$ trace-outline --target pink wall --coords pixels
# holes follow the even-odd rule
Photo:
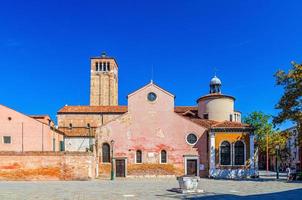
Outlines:
[[[56,151],[60,150],[59,149],[59,141],[63,141],[63,136],[52,130],[50,128],[47,124],[44,124],[32,118],[2,105],[0,105],[0,151],[22,151],[22,142],[23,144],[23,151],[53,151],[53,138],[55,138],[56,144]],[[3,140],[3,136],[11,136],[12,144],[4,144]],[[23,132],[23,137],[21,136]]]
[[[119,156],[128,158],[128,165],[135,163],[135,156],[136,150],[142,150],[143,154],[143,163],[159,163],[160,158],[159,154],[161,150],[166,150],[168,155],[168,163],[177,167],[183,171],[184,165],[184,159],[183,155],[200,155],[200,163],[204,164],[207,168],[207,136],[205,129],[179,115],[174,112],[174,96],[170,94],[153,84],[150,84],[128,96],[128,112],[115,120],[103,126],[97,130],[98,135],[99,153],[101,156],[101,144],[108,141],[109,145],[112,139],[115,141],[114,148],[114,156],[117,157]],[[198,136],[199,140],[194,146],[190,145],[186,142],[186,135],[193,132]],[[149,92],[153,92],[157,94],[157,100],[154,102],[150,102],[146,99]],[[154,153],[154,157],[150,157],[150,153]]]

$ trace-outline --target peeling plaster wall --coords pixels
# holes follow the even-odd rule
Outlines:
[[[90,140],[91,140],[91,144],[94,144],[95,139],[93,138],[89,139],[88,137],[65,137],[64,142],[65,140],[65,151],[76,151],[85,152],[87,148],[88,149],[90,148],[89,141]]]
[[[128,175],[147,174],[157,175],[174,174],[184,174],[184,159],[183,155],[199,155],[200,163],[204,165],[205,169],[199,172],[201,176],[207,175],[208,164],[207,151],[207,135],[205,129],[179,115],[174,112],[174,96],[151,84],[128,96],[128,112],[98,129],[97,128],[98,149],[98,153],[100,160],[100,167],[108,164],[102,164],[101,158],[102,154],[101,149],[104,142],[110,143],[113,138],[114,142],[114,158],[127,157],[127,165]],[[195,145],[189,145],[186,141],[186,136],[190,133],[195,133],[199,139]],[[167,150],[167,164],[160,164],[160,154],[161,150]],[[142,164],[135,164],[135,158],[136,150],[142,150]],[[149,92],[153,92],[157,94],[157,100],[154,102],[150,102],[146,99]],[[99,173],[104,175],[101,168]]]
[[[41,152],[28,152],[24,153],[10,152],[0,152],[0,180],[87,180],[95,177],[95,157],[91,154],[87,153],[83,153]]]

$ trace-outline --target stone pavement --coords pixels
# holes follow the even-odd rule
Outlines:
[[[27,182],[23,181],[15,182],[0,182],[0,200],[43,200],[47,199],[52,200],[84,200],[123,199],[196,199],[284,199],[300,199],[302,195],[302,183],[287,183],[283,180],[276,181],[269,179],[261,179],[257,181],[247,180],[238,181],[232,180],[223,180],[201,179],[200,184],[200,188],[205,190],[205,194],[191,195],[183,195],[168,191],[178,186],[178,184],[175,178],[150,178],[146,179],[140,178],[135,179],[118,179],[113,181],[107,180],[81,181],[43,181]]]

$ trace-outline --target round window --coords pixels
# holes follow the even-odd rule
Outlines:
[[[194,145],[197,141],[197,136],[195,134],[191,133],[189,134],[188,134],[186,139],[189,144]]]
[[[151,92],[147,94],[149,95],[147,96],[148,100],[152,102],[156,100],[157,99],[157,95],[155,93]]]

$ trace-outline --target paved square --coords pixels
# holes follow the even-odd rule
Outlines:
[[[141,179],[118,179],[114,181],[105,180],[83,181],[44,181],[26,182],[22,181],[18,182],[0,182],[0,199],[3,200],[43,200],[47,199],[54,200],[86,200],[121,199],[300,199],[302,195],[302,183],[286,183],[284,180],[278,181],[267,179],[263,179],[260,181],[254,181],[248,180],[242,181],[201,179],[200,184],[200,188],[205,190],[205,194],[193,195],[183,195],[168,191],[178,186],[177,182],[174,178],[148,179],[139,178]]]

